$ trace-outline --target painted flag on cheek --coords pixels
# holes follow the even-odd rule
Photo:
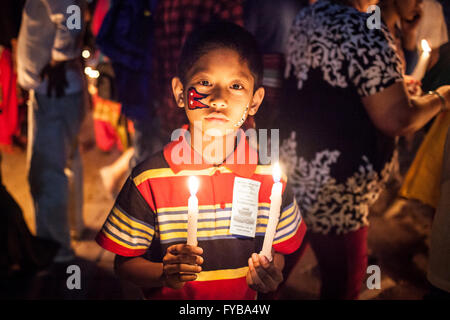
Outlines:
[[[209,108],[209,106],[205,104],[204,104],[200,101],[208,96],[208,94],[202,94],[197,92],[195,88],[194,89],[193,87],[189,89],[188,94],[188,108],[191,110],[199,109],[204,108]]]

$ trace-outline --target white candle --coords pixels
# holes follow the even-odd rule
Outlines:
[[[422,39],[421,43],[422,49],[422,53],[420,57],[419,61],[412,75],[415,79],[421,81],[423,78],[426,72],[428,65],[429,62],[431,49],[427,41],[428,40]]]
[[[199,213],[198,204],[198,199],[196,195],[199,187],[199,181],[197,177],[191,176],[188,181],[188,185],[190,193],[191,194],[188,200],[188,221],[187,240],[187,244],[193,246],[197,246],[197,229],[198,211]]]
[[[272,187],[270,199],[270,205],[269,218],[262,249],[260,255],[266,256],[269,261],[272,261],[272,245],[279,219],[281,206],[282,202],[282,183],[280,182],[281,178],[281,170],[278,163],[276,163],[273,168],[273,175],[274,183]]]

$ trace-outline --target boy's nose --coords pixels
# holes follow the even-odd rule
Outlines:
[[[210,106],[216,108],[225,108],[227,107],[227,103],[226,94],[223,89],[219,88],[215,88],[211,94],[210,97]]]

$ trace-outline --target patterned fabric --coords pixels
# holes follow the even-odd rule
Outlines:
[[[179,111],[174,100],[171,85],[171,80],[176,74],[176,70],[183,43],[190,32],[196,27],[207,22],[218,19],[228,20],[243,26],[243,13],[242,0],[160,0],[157,9],[155,16],[155,91],[158,97],[159,113],[162,123],[163,131],[170,132],[185,123],[185,114]]]
[[[382,29],[378,31],[369,30],[366,26],[367,16],[350,7],[335,4],[331,4],[324,0],[309,8],[302,10],[295,20],[289,39],[288,50],[288,73],[294,66],[294,73],[298,80],[298,88],[301,89],[304,81],[308,78],[307,74],[309,69],[320,68],[323,74],[324,80],[334,87],[347,88],[351,83],[355,86],[359,95],[364,96],[372,95],[397,81],[402,80],[396,48],[388,29],[383,25]]]
[[[316,157],[310,161],[297,156],[295,146],[295,135],[290,139],[284,140],[280,151],[282,155],[283,163],[289,163],[289,176],[294,186],[293,188],[297,198],[302,200],[302,212],[305,212],[305,220],[309,228],[314,231],[324,233],[334,232],[339,234],[357,230],[363,226],[368,226],[369,207],[378,199],[384,184],[395,170],[398,159],[395,151],[391,159],[380,172],[375,171],[367,156],[362,156],[362,163],[353,176],[347,178],[345,182],[339,183],[331,174],[331,167],[337,163],[341,153],[337,150],[326,150],[316,153]]]
[[[395,140],[385,136],[374,127],[361,101],[362,97],[372,95],[402,80],[402,63],[396,52],[395,45],[386,27],[379,30],[370,30],[365,26],[368,15],[350,7],[331,3],[325,0],[320,0],[315,4],[301,11],[295,20],[289,39],[286,75],[290,76],[286,84],[288,96],[281,115],[283,126],[281,133],[282,142],[280,150],[281,156],[287,167],[294,192],[304,214],[305,220],[312,231],[326,234],[331,232],[339,234],[357,230],[369,224],[367,218],[369,207],[378,197],[390,173],[396,164]]]
[[[168,144],[164,151],[154,156],[134,169],[132,174],[121,191],[113,208],[97,238],[98,243],[106,249],[123,256],[141,256],[153,262],[161,262],[168,247],[174,244],[187,242],[187,201],[190,195],[187,186],[188,176],[195,175],[199,179],[200,187],[197,194],[199,206],[198,227],[198,246],[202,248],[204,261],[201,272],[196,280],[188,283],[179,291],[164,287],[147,294],[148,299],[255,299],[255,292],[248,287],[245,278],[248,271],[248,259],[253,252],[260,252],[264,239],[270,207],[270,196],[273,183],[271,166],[251,164],[227,164],[216,166],[205,164],[174,164],[171,159],[172,151],[187,148],[191,149],[185,139]],[[230,233],[234,181],[237,176],[261,182],[258,198],[258,211],[255,237],[251,238]],[[297,203],[283,177],[283,197],[280,217],[276,230],[273,246],[275,251],[288,255],[299,248],[306,230]],[[238,155],[240,148],[252,152],[246,139],[241,139],[236,149]]]

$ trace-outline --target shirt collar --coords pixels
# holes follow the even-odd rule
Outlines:
[[[197,153],[191,146],[186,139],[185,135],[188,127],[183,127],[179,139],[172,142],[165,146],[164,151],[164,157],[172,170],[176,174],[183,170],[201,170],[210,168],[223,166],[229,169],[235,174],[249,179],[254,173],[256,169],[258,161],[258,153],[254,148],[250,146],[242,129],[239,129],[238,134],[238,144],[234,151],[227,158],[221,165],[213,165],[205,161],[200,154]],[[182,150],[188,150],[192,153],[190,159],[192,159],[191,163],[174,163],[171,156],[172,150],[176,147]],[[194,163],[195,156],[202,160],[201,163]]]

